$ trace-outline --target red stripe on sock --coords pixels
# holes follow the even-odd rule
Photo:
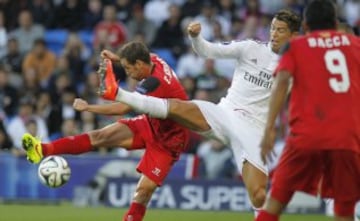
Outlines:
[[[42,148],[44,157],[45,156],[54,155],[67,154],[71,154],[76,155],[88,152],[92,150],[92,148],[89,135],[87,134],[79,134],[81,135],[65,137],[46,144],[42,142]]]

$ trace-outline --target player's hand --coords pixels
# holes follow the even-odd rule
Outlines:
[[[73,103],[73,108],[78,111],[86,111],[89,105],[88,102],[80,98],[76,98]]]
[[[110,51],[105,49],[105,50],[102,51],[100,55],[102,59],[108,59],[115,62],[119,62],[120,60],[119,56],[114,53]]]
[[[197,37],[201,31],[201,24],[198,22],[192,22],[188,25],[187,30],[188,34],[192,37]]]
[[[274,146],[275,142],[276,133],[275,129],[266,129],[264,135],[260,144],[261,150],[261,157],[262,161],[266,164],[273,161],[273,159],[276,155],[273,151]]]

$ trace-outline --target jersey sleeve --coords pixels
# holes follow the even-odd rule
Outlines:
[[[282,49],[281,48],[280,54],[282,54],[278,64],[275,70],[273,75],[275,76],[281,71],[286,71],[290,73],[292,75],[294,74],[295,66],[295,59],[293,53],[293,48],[289,46],[291,45],[289,41]]]
[[[241,58],[243,55],[244,51],[246,51],[249,46],[249,41],[235,41],[220,43],[213,43],[206,40],[200,35],[199,36],[194,38],[190,37],[192,44],[193,48],[200,56],[210,58],[218,58],[237,59]]]
[[[151,76],[147,78],[139,83],[136,88],[136,91],[142,94],[143,94],[156,97],[164,97],[166,96],[166,92],[164,82],[163,82],[159,79],[156,77]]]

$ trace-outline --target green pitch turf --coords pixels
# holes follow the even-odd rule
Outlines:
[[[122,221],[122,216],[126,211],[125,209],[105,208],[101,207],[93,208],[88,207],[86,208],[77,208],[67,204],[55,206],[53,205],[27,205],[5,204],[0,204],[0,221]],[[149,209],[146,215],[144,221],[225,221],[253,221],[253,214],[249,213],[231,212],[222,212],[218,211],[214,212],[192,211],[169,210]],[[318,215],[284,215],[281,221],[329,221],[333,219]]]

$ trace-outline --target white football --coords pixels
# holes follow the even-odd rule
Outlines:
[[[49,187],[56,188],[61,186],[68,182],[69,178],[70,180],[71,170],[67,162],[64,158],[60,156],[49,156],[45,158],[44,158],[39,165],[38,170],[38,176],[41,182],[45,185]]]

